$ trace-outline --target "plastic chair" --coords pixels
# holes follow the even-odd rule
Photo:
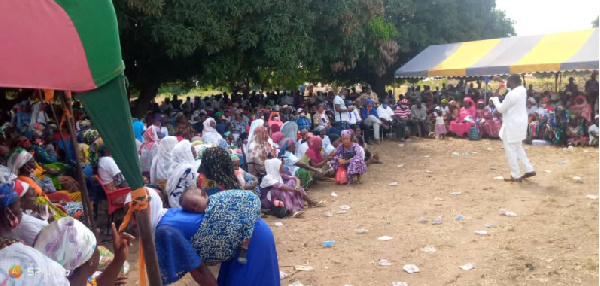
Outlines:
[[[51,201],[58,201],[71,202],[71,200],[68,194],[55,192],[55,193],[46,194],[47,198]]]
[[[122,196],[125,196],[130,193],[130,187],[124,188],[118,188],[111,191],[107,190],[105,184],[100,180],[99,176],[92,176],[100,185],[104,191],[106,195],[108,204],[108,216],[106,230],[108,236],[108,231],[113,220],[114,212],[122,208],[124,208],[124,204],[114,204],[115,200]]]

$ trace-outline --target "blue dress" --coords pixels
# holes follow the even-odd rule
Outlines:
[[[247,264],[239,264],[238,257],[239,252],[230,260],[226,262],[222,262],[219,272],[218,283],[219,286],[237,286],[241,285],[250,286],[280,286],[279,268],[277,258],[277,252],[275,246],[274,238],[270,228],[261,218],[256,223],[247,254]]]

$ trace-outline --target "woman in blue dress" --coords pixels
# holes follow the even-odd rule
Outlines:
[[[161,218],[155,231],[155,240],[162,280],[165,285],[175,282],[189,272],[197,283],[204,285],[232,286],[239,285],[280,285],[279,270],[273,234],[268,226],[259,216],[260,208],[256,214],[253,210],[256,203],[260,204],[260,199],[251,192],[239,190],[223,191],[211,196],[205,214],[187,212],[182,209],[169,209]],[[249,238],[250,242],[246,255],[247,262],[243,264],[238,261],[238,257],[242,243]],[[218,279],[216,281],[206,265],[214,262],[221,262]]]

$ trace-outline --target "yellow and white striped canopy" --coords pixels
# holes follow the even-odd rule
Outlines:
[[[572,70],[590,70],[599,68],[599,36],[598,28],[585,30],[542,35],[501,38],[430,46],[423,51],[395,72],[395,77],[454,77],[495,75],[517,73],[552,72]]]

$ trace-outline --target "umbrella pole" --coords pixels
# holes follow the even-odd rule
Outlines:
[[[78,182],[80,186],[80,190],[82,194],[82,203],[85,215],[90,228],[93,232],[98,239],[99,236],[92,213],[92,209],[89,194],[86,186],[82,167],[80,162],[79,153],[79,145],[76,139],[75,130],[72,118],[67,116],[67,126],[71,139],[73,146],[75,158],[75,166]],[[64,93],[60,93],[61,104],[63,109],[67,110],[72,113],[72,107],[68,104]]]

